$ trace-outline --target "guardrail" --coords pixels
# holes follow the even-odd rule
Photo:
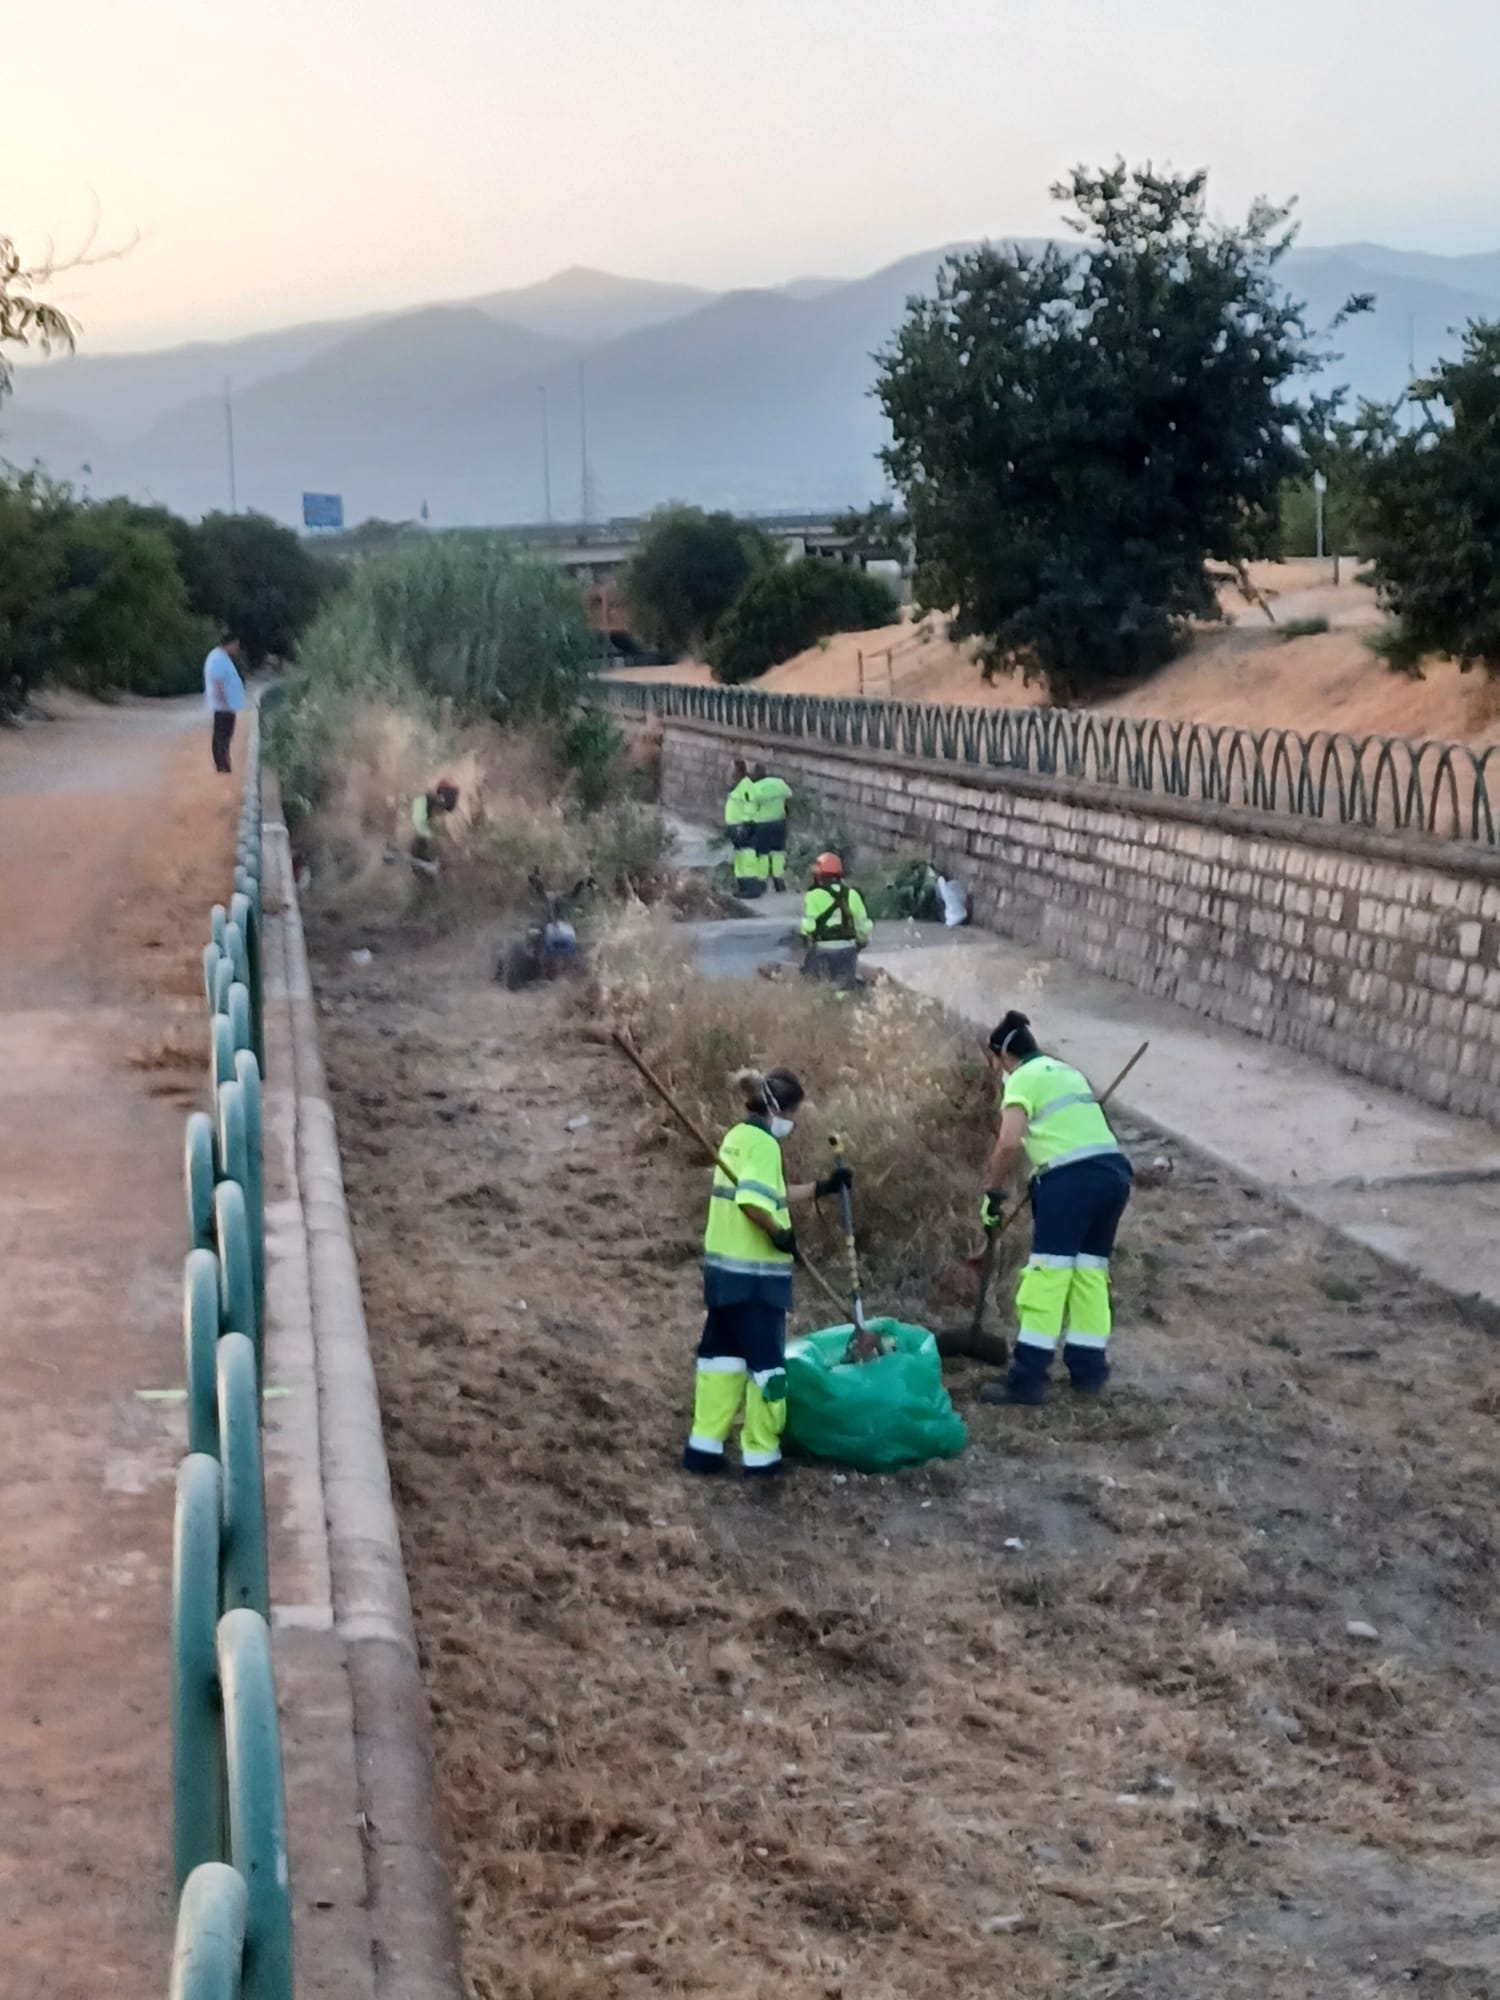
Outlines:
[[[1500,745],[1476,748],[1439,740],[1239,727],[1145,719],[1066,709],[977,707],[779,694],[745,689],[611,680],[600,683],[606,698],[627,712],[705,722],[739,731],[985,768],[1088,781],[1154,795],[1196,800],[1392,832],[1406,832],[1500,846]]]
[[[203,961],[211,1111],[187,1119],[184,1164],[189,1247],[184,1269],[183,1308],[188,1452],[177,1477],[172,1588],[174,1888],[179,1899],[171,2000],[292,2000],[292,1930],[283,1782],[272,1663],[262,1451],[265,1269],[261,1084],[264,1071],[264,997],[261,948],[261,816],[258,731],[247,761],[231,902],[213,907]]]

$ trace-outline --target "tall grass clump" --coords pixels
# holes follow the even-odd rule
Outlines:
[[[351,862],[393,842],[404,850],[410,799],[442,772],[458,781],[463,805],[446,831],[449,854],[523,885],[533,868],[550,880],[594,869],[637,888],[665,863],[665,835],[658,813],[622,802],[634,786],[621,733],[587,698],[599,650],[576,585],[553,565],[517,555],[493,537],[452,535],[364,558],[307,632],[297,666],[265,713],[269,753],[280,774],[287,808],[348,874]],[[526,765],[526,784],[514,783],[517,756]],[[576,823],[595,817],[602,823],[591,832]]]
[[[595,948],[592,1010],[601,1024],[626,1028],[653,1068],[709,1133],[716,1136],[738,1115],[730,1078],[741,1067],[791,1066],[810,1094],[786,1153],[789,1178],[813,1179],[829,1170],[829,1136],[840,1135],[856,1175],[855,1212],[870,1310],[895,1311],[924,1323],[960,1319],[972,1282],[960,1260],[977,1247],[985,1164],[995,1131],[994,1090],[976,1034],[935,1005],[885,981],[851,998],[799,979],[709,981],[693,968],[690,944],[658,915],[631,910]],[[824,1222],[798,1226],[807,1247],[841,1286],[836,1204],[826,1202]],[[1025,1246],[1024,1229],[1004,1238],[1004,1268],[1010,1268]],[[816,1319],[827,1320],[829,1308],[803,1288],[802,1307]]]

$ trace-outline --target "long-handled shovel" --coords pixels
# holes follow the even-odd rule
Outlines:
[[[978,1261],[978,1284],[974,1310],[969,1325],[963,1329],[941,1334],[938,1338],[939,1353],[946,1358],[972,1358],[990,1365],[1003,1366],[1009,1355],[1009,1345],[1003,1336],[985,1334],[983,1321],[1000,1239],[1017,1219],[1026,1205],[1024,1199],[1017,1202],[1000,1222],[986,1233],[985,1245]],[[1149,1048],[1149,1042],[1143,1042],[1097,1100],[1101,1110],[1105,1107]]]
[[[846,1363],[855,1363],[877,1359],[884,1351],[880,1337],[869,1328],[865,1318],[850,1190],[846,1184],[839,1189],[840,1212],[846,1250],[850,1314],[854,1328],[843,1357]],[[834,1153],[836,1167],[842,1170],[846,1165],[841,1138],[833,1134],[829,1142]]]

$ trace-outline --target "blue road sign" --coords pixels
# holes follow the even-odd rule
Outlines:
[[[337,494],[305,493],[302,498],[303,520],[307,528],[342,530],[344,523],[342,495]]]

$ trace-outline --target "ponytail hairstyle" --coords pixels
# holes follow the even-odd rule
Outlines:
[[[804,1100],[805,1092],[798,1078],[789,1070],[777,1068],[765,1073],[748,1067],[736,1073],[732,1080],[742,1099],[747,1114],[752,1117],[789,1116],[795,1113]]]
[[[991,1032],[988,1042],[989,1050],[997,1056],[1009,1056],[1018,1059],[1038,1054],[1038,1043],[1031,1031],[1028,1016],[1017,1010],[1010,1010]]]

